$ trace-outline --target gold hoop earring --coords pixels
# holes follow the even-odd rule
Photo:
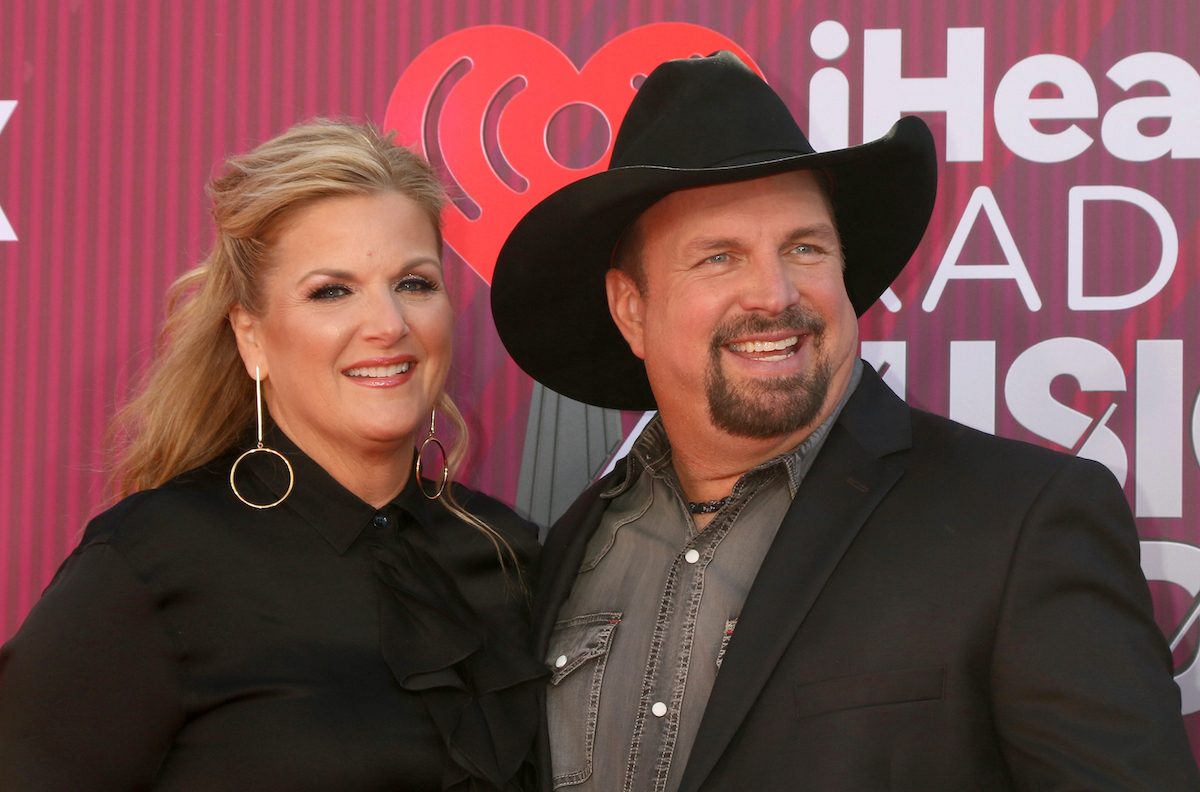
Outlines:
[[[431,417],[429,433],[419,449],[415,469],[417,485],[423,495],[430,500],[436,500],[441,496],[447,484],[449,474],[447,453],[443,445],[434,435],[435,421],[435,412]],[[422,483],[421,474],[423,463],[423,456],[429,443],[436,444],[442,455],[443,459],[442,474],[436,492],[432,495],[427,492]]]
[[[292,491],[295,481],[294,471],[290,463],[284,455],[278,451],[264,446],[263,437],[262,404],[260,369],[256,364],[255,373],[256,395],[257,435],[257,446],[242,453],[235,461],[230,471],[229,480],[232,491],[239,500],[251,508],[263,510],[275,507],[282,503]],[[289,474],[289,482],[286,492],[277,500],[268,504],[258,504],[248,501],[238,490],[235,481],[235,474],[239,464],[247,457],[258,453],[264,453],[274,455],[284,462]]]

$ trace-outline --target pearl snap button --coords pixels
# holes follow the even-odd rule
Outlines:
[[[663,717],[667,711],[667,707],[665,703],[661,702],[656,702],[651,709],[652,713],[657,717]]]
[[[691,549],[686,552],[684,557],[688,564],[695,564],[699,560],[700,556],[699,552],[695,549]]]
[[[567,662],[567,658],[565,655],[561,655],[556,659],[555,664],[556,668],[561,668],[565,666]]]

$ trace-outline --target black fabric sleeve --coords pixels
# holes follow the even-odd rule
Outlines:
[[[0,789],[27,792],[127,792],[151,787],[184,716],[179,678],[178,655],[156,611],[154,597],[125,557],[116,549],[102,542],[79,549],[68,559],[16,635],[0,651]]]
[[[1067,465],[1046,486],[1027,514],[1011,565],[992,664],[994,718],[1015,787],[1022,790],[1146,790],[1200,790],[1200,779],[1182,725],[1179,693],[1171,675],[1171,656],[1153,617],[1150,593],[1139,566],[1139,545],[1134,520],[1121,488],[1106,468],[1080,459]]]

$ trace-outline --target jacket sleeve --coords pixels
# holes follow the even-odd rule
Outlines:
[[[1120,486],[1106,469],[1092,462],[1075,459],[1049,481],[1027,514],[1011,562],[995,644],[991,677],[995,724],[1016,789],[1041,791],[1092,790],[1200,790],[1200,779],[1182,723],[1179,691],[1172,678],[1172,658],[1154,618],[1149,590],[1140,568],[1138,538],[1132,514]]]
[[[103,542],[78,549],[64,564],[17,634],[0,651],[0,789],[33,792],[94,792],[151,788],[173,739],[183,721],[177,653],[157,613],[153,596],[121,552]]]

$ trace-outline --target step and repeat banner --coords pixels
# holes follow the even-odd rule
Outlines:
[[[0,8],[0,431],[0,641],[11,637],[90,517],[107,505],[108,423],[151,360],[167,285],[202,258],[212,239],[204,186],[220,161],[315,115],[373,121],[429,156],[444,176],[454,199],[445,216],[448,280],[458,313],[452,390],[474,432],[464,479],[547,523],[607,464],[644,417],[589,409],[538,388],[507,357],[490,322],[489,284],[497,250],[520,215],[555,188],[605,166],[616,127],[645,74],[662,60],[730,49],[750,63],[781,93],[819,150],[858,144],[882,135],[901,114],[919,114],[933,127],[939,154],[939,197],[926,238],[905,272],[862,321],[862,354],[908,402],[980,429],[1099,460],[1121,480],[1137,518],[1159,623],[1172,645],[1192,743],[1200,748],[1200,665],[1196,663],[1200,580],[1200,13],[1193,0],[854,0],[631,0],[627,2],[461,1],[116,2],[8,0]]]

